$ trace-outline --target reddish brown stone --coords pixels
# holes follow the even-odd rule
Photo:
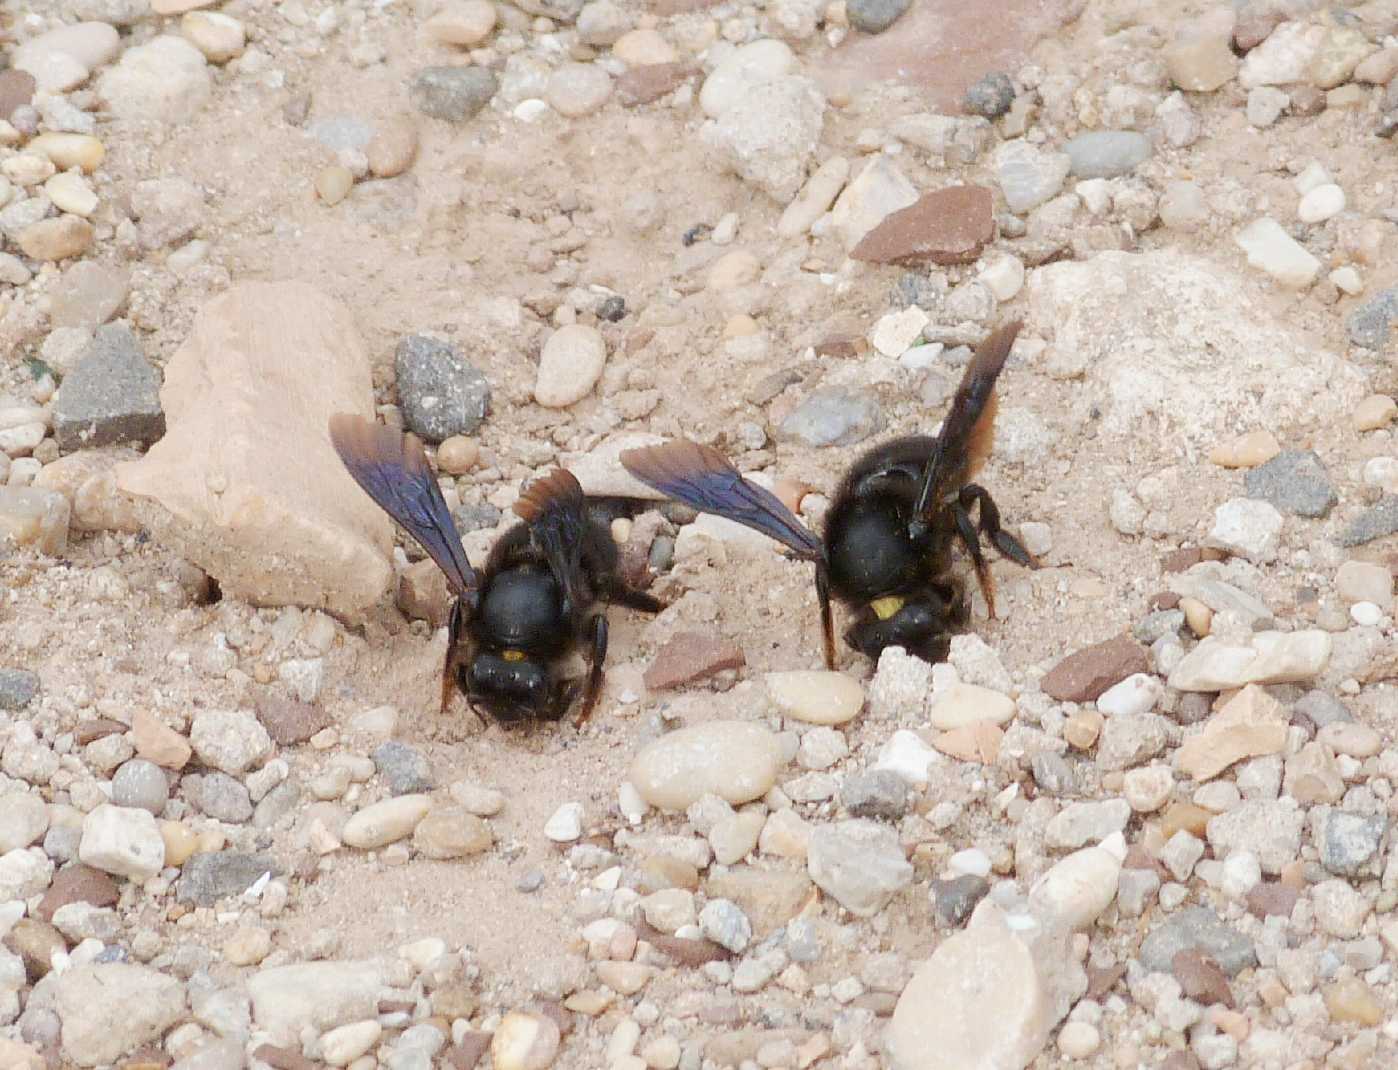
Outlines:
[[[1127,970],[1125,964],[1119,963],[1109,967],[1094,967],[1089,963],[1086,968],[1088,980],[1088,987],[1083,998],[1099,1000],[1112,990],[1125,975]]]
[[[1161,559],[1162,571],[1169,573],[1183,572],[1203,561],[1219,561],[1227,559],[1228,554],[1224,551],[1213,548],[1185,547],[1164,554]]]
[[[744,654],[738,646],[729,640],[694,632],[679,632],[661,647],[654,661],[644,674],[644,683],[648,689],[654,691],[672,688],[708,677],[726,669],[737,669],[745,664]]]
[[[1269,916],[1289,917],[1299,897],[1299,891],[1294,887],[1279,881],[1262,881],[1251,889],[1247,895],[1247,904],[1249,911],[1257,917],[1263,919]]]
[[[96,718],[80,721],[74,731],[74,739],[77,745],[82,746],[108,736],[124,733],[128,727],[114,720],[103,718]]]
[[[17,107],[30,104],[36,88],[36,79],[27,72],[15,69],[0,71],[0,118],[8,119]]]
[[[459,1043],[448,1048],[444,1056],[445,1064],[455,1070],[473,1070],[490,1047],[493,1035],[492,1033],[472,1031],[465,1034]]]
[[[258,696],[255,701],[256,711],[259,719],[274,742],[283,746],[301,743],[332,723],[330,713],[316,706],[297,701],[268,692]]]
[[[291,1049],[264,1043],[253,1052],[253,1057],[272,1067],[276,1070],[321,1070],[322,1064],[308,1059],[299,1052]]]
[[[1286,17],[1280,6],[1273,8],[1268,5],[1250,5],[1243,7],[1235,24],[1233,34],[1233,43],[1239,52],[1247,52],[1259,45],[1267,38]]]
[[[400,575],[396,595],[396,605],[410,619],[426,620],[434,629],[444,626],[448,620],[454,597],[448,585],[445,573],[430,559],[425,559],[411,565]]]
[[[617,78],[615,85],[619,99],[624,106],[632,107],[650,103],[673,91],[696,73],[694,65],[682,62],[670,62],[645,65],[629,69]]]
[[[67,945],[61,933],[52,925],[33,918],[21,918],[13,926],[4,939],[4,946],[22,960],[29,982],[36,983],[52,969],[52,956],[56,951],[67,951]]]
[[[817,355],[841,359],[851,359],[861,356],[868,348],[867,339],[860,333],[838,333],[824,336],[816,342],[814,348]]]
[[[636,922],[638,937],[679,963],[691,967],[698,967],[710,962],[723,960],[732,957],[730,952],[718,944],[706,939],[678,937],[655,929],[643,920]]]
[[[908,265],[926,263],[952,265],[973,262],[994,235],[993,195],[988,188],[977,186],[951,186],[924,194],[913,204],[889,215],[860,240],[850,254],[853,259],[877,263]]]
[[[1152,611],[1165,610],[1177,608],[1180,601],[1181,596],[1173,592],[1167,591],[1154,594],[1150,600],[1149,604]]]
[[[40,920],[50,922],[54,913],[63,906],[76,902],[85,902],[98,907],[114,905],[119,897],[116,884],[108,874],[85,864],[78,863],[60,870],[55,876],[35,913]]]
[[[1057,701],[1087,702],[1095,700],[1110,687],[1131,675],[1149,670],[1146,648],[1128,636],[1122,635],[1080,650],[1059,662],[1040,681],[1041,690]]]
[[[1230,1008],[1236,1005],[1225,973],[1215,960],[1196,948],[1187,948],[1176,953],[1172,960],[1172,971],[1186,996],[1206,1006],[1220,1003]]]

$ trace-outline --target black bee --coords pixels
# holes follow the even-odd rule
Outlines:
[[[364,491],[417,541],[444,573],[456,598],[450,614],[447,652],[442,684],[442,711],[446,712],[454,687],[461,689],[474,713],[478,706],[499,723],[560,719],[581,691],[580,725],[590,715],[600,691],[608,639],[605,603],[612,601],[653,614],[665,606],[649,595],[626,586],[618,576],[618,553],[609,531],[587,514],[587,501],[574,475],[560,468],[529,484],[513,508],[522,519],[496,542],[481,573],[471,567],[420,440],[415,436],[357,417],[339,413],[330,419],[330,438],[345,467]],[[562,675],[565,658],[581,645],[591,665],[585,681]]]
[[[947,657],[951,634],[967,627],[970,611],[964,583],[952,571],[952,539],[957,537],[969,555],[991,616],[995,617],[994,582],[980,547],[978,528],[1003,555],[1024,566],[1037,569],[1038,563],[1016,538],[1001,528],[999,512],[987,490],[971,481],[991,452],[997,403],[993,388],[1021,325],[1017,320],[991,333],[970,361],[939,435],[898,437],[861,455],[845,476],[826,517],[823,541],[815,536],[772,493],[745,479],[719,451],[684,440],[623,452],[619,460],[630,473],[660,492],[698,510],[720,515],[769,535],[815,566],[827,667],[834,668],[835,650],[830,594],[853,610],[855,618],[844,634],[850,647],[876,660],[884,647],[897,645],[933,663]]]

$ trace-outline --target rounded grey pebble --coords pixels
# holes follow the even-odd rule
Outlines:
[[[516,890],[525,893],[532,893],[537,891],[543,886],[545,879],[544,874],[538,870],[531,870],[523,875],[516,883]]]
[[[884,32],[910,7],[910,0],[849,0],[847,7],[847,17],[850,24],[855,28],[865,33],[876,34]]]
[[[492,70],[479,66],[459,67],[442,66],[425,68],[415,77],[410,88],[410,98],[419,111],[428,116],[451,122],[464,122],[476,116],[494,96],[498,88],[498,79]]]
[[[1012,105],[1015,95],[1014,85],[1004,72],[993,72],[984,76],[967,90],[963,102],[966,111],[993,120],[1006,113]]]
[[[112,778],[112,802],[118,806],[144,809],[155,815],[160,815],[169,799],[169,787],[164,771],[152,762],[137,757],[123,763]]]

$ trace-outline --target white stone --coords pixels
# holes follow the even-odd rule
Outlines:
[[[942,763],[942,757],[919,736],[912,731],[901,729],[893,734],[880,750],[873,768],[877,770],[888,770],[896,773],[915,786],[924,787],[929,783],[929,765]]]
[[[701,109],[711,118],[716,118],[741,100],[752,85],[773,80],[785,76],[795,66],[796,58],[789,46],[775,39],[761,39],[737,48],[708,75],[700,91],[699,100]]]
[[[856,679],[843,673],[821,670],[789,670],[768,673],[764,680],[767,695],[780,714],[807,723],[819,725],[840,725],[852,720],[864,706],[864,689]]]
[[[26,899],[43,893],[48,888],[54,873],[54,863],[44,855],[42,848],[17,848],[0,855],[0,902]]]
[[[848,180],[850,169],[849,161],[845,157],[836,156],[825,161],[810,177],[797,195],[787,206],[778,221],[777,232],[780,237],[791,238],[806,233],[817,220],[828,211]]]
[[[930,319],[922,309],[913,304],[899,311],[886,314],[877,321],[871,334],[871,343],[876,350],[885,356],[896,358],[903,354],[920,336]]]
[[[1267,85],[1285,85],[1308,81],[1308,69],[1327,33],[1325,27],[1302,20],[1283,22],[1257,47],[1248,52],[1239,68],[1238,81],[1244,89]]]
[[[661,809],[682,810],[705,794],[714,794],[735,805],[763,796],[772,786],[783,762],[781,745],[776,736],[758,724],[732,720],[715,720],[688,726],[666,734],[643,748],[633,760],[628,778],[646,802]]]
[[[1010,211],[1016,214],[1022,214],[1051,199],[1060,191],[1071,169],[1071,159],[1067,153],[1047,151],[1022,139],[1015,139],[1002,144],[995,154],[995,165],[1000,185]]]
[[[385,991],[384,967],[377,962],[340,960],[291,964],[260,969],[247,982],[255,1024],[277,1045],[299,1045],[301,1032],[308,1026],[318,1031],[327,1031],[346,1024],[377,1018],[379,1000]]]
[[[947,730],[983,721],[990,721],[996,724],[1005,724],[1015,715],[1015,702],[1007,696],[981,686],[959,682],[937,692],[929,708],[929,722],[938,729]]]
[[[384,846],[410,835],[431,807],[431,796],[424,794],[406,794],[375,802],[356,812],[344,824],[340,838],[348,846],[363,849],[372,849]]]
[[[382,1031],[380,1023],[374,1020],[365,1020],[340,1026],[325,1033],[320,1039],[321,1058],[330,1066],[345,1067],[366,1053],[377,1043]]]
[[[101,804],[85,816],[78,854],[81,861],[103,871],[141,881],[156,876],[163,867],[165,859],[165,845],[154,816],[146,810]]]
[[[240,775],[270,755],[273,749],[272,741],[266,730],[253,714],[245,711],[203,710],[196,714],[191,726],[189,740],[194,750],[204,764],[233,776]]]
[[[190,119],[211,97],[211,81],[205,56],[184,38],[163,35],[127,49],[117,64],[106,71],[97,81],[97,94],[116,117],[124,119],[145,119],[177,123]]]
[[[1290,236],[1276,221],[1268,217],[1262,217],[1237,232],[1234,240],[1245,252],[1249,264],[1267,273],[1279,284],[1288,289],[1302,290],[1313,283],[1322,266],[1319,260]]]
[[[1019,292],[1023,285],[1025,277],[1025,268],[1023,263],[1018,257],[1008,254],[1001,254],[990,260],[977,276],[999,302],[1011,301]]]
[[[576,841],[582,834],[583,805],[577,802],[568,802],[559,806],[545,823],[544,833],[547,838],[558,843],[568,843]]]
[[[1330,634],[1317,629],[1286,633],[1270,631],[1253,633],[1250,645],[1245,646],[1210,636],[1205,638],[1178,663],[1169,675],[1168,685],[1178,690],[1215,692],[1241,687],[1249,683],[1303,682],[1315,678],[1328,663],[1332,647]]]
[[[1136,673],[1115,684],[1101,695],[1095,702],[1099,711],[1110,716],[1133,716],[1150,712],[1163,695],[1164,686],[1157,676],[1145,673]]]
[[[919,195],[917,189],[887,156],[878,155],[871,160],[840,194],[831,211],[830,223],[839,233],[847,251],[853,249],[865,235],[889,215],[916,202]]]
[[[566,408],[589,394],[602,374],[607,359],[606,344],[599,330],[589,325],[571,324],[561,328],[552,334],[542,348],[534,392],[535,401],[548,408]]]
[[[806,166],[819,144],[824,121],[825,99],[816,81],[795,75],[749,84],[741,97],[702,129],[701,136],[727,158],[728,165],[734,172],[784,205],[790,203],[804,184]]]
[[[1351,265],[1343,265],[1331,271],[1327,277],[1336,287],[1346,294],[1352,296],[1360,294],[1364,288],[1363,280],[1358,270]]]
[[[1298,205],[1298,218],[1303,222],[1311,224],[1323,222],[1341,213],[1346,208],[1346,197],[1342,188],[1334,183],[1328,183],[1316,187],[1305,194]]]
[[[1276,556],[1284,519],[1279,511],[1268,502],[1249,498],[1234,498],[1220,505],[1215,511],[1213,525],[1204,545],[1240,555],[1255,563],[1261,564],[1273,560]]]

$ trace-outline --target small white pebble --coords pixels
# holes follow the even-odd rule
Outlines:
[[[544,834],[550,840],[561,843],[573,842],[581,836],[583,810],[582,803],[570,802],[561,805],[545,823]]]
[[[1071,1021],[1064,1025],[1059,1035],[1058,1044],[1061,1052],[1066,1058],[1077,1059],[1086,1058],[1098,1050],[1100,1043],[1100,1035],[1097,1029],[1089,1023],[1081,1021]]]
[[[1363,291],[1363,281],[1361,275],[1353,266],[1345,265],[1330,271],[1328,278],[1338,289],[1351,296],[1359,294]]]
[[[1346,197],[1342,188],[1332,182],[1315,187],[1303,196],[1298,206],[1298,218],[1304,223],[1319,223],[1334,217],[1344,210],[1346,203]]]
[[[1376,627],[1383,621],[1383,611],[1372,602],[1362,601],[1356,603],[1350,607],[1350,614],[1355,623],[1368,627]]]

